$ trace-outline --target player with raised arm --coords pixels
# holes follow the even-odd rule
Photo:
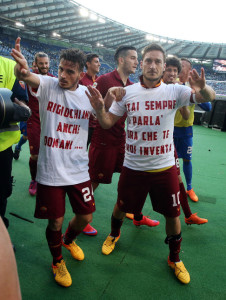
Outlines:
[[[174,137],[175,147],[177,151],[178,157],[183,159],[183,170],[185,177],[187,185],[187,190],[186,192],[191,200],[195,202],[198,202],[198,197],[192,187],[192,157],[193,135],[193,130],[194,114],[195,104],[191,105],[193,106],[189,106],[190,114],[188,119],[186,120],[183,118],[180,111],[176,111],[174,126]],[[182,68],[179,74],[179,78],[180,82],[184,85],[189,85],[189,76],[191,69],[192,71],[192,66],[191,61],[185,58],[181,58]],[[197,104],[205,111],[210,111],[212,107],[211,103],[207,102],[205,103],[201,103]]]
[[[62,254],[62,245],[69,250],[73,258],[77,260],[84,260],[84,255],[83,251],[73,240],[81,233],[84,228],[92,219],[92,214],[95,210],[95,205],[93,196],[92,187],[88,171],[88,156],[87,149],[88,127],[90,114],[94,111],[85,92],[87,88],[77,84],[81,78],[83,69],[85,62],[85,56],[83,52],[77,49],[66,49],[61,52],[58,73],[58,78],[39,75],[30,72],[27,62],[20,50],[20,38],[16,38],[15,49],[10,53],[17,63],[15,69],[15,74],[17,78],[22,79],[31,87],[37,89],[36,97],[39,101],[39,110],[41,125],[41,130],[40,145],[37,168],[37,174],[36,179],[38,183],[37,188],[35,218],[48,219],[48,224],[46,230],[46,237],[52,258],[52,269],[56,283],[66,287],[72,285],[72,280],[64,262]],[[65,208],[65,197],[67,193],[74,213],[64,234],[62,237],[62,226],[64,218]]]
[[[204,69],[201,69],[201,76],[194,69],[190,73],[189,82],[194,92],[188,87],[181,85],[166,85],[161,80],[165,67],[165,52],[159,44],[152,44],[144,48],[141,61],[142,75],[138,83],[125,88],[126,94],[121,101],[114,102],[107,113],[101,95],[94,87],[89,86],[89,97],[92,105],[96,111],[97,118],[101,126],[106,129],[111,127],[127,112],[127,130],[125,159],[118,185],[118,198],[114,208],[111,220],[111,231],[102,247],[102,253],[108,255],[114,250],[116,242],[119,240],[121,228],[126,212],[139,213],[142,209],[148,194],[150,195],[152,204],[154,210],[164,215],[166,222],[166,241],[169,245],[168,265],[174,270],[176,276],[182,283],[186,284],[190,282],[190,276],[179,256],[182,238],[181,233],[179,195],[180,191],[177,170],[175,164],[173,134],[175,113],[178,108],[197,102],[213,101],[215,97],[215,93],[212,88],[206,85]]]

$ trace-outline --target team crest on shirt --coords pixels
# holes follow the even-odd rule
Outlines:
[[[19,81],[20,86],[25,90],[25,85],[24,81]]]

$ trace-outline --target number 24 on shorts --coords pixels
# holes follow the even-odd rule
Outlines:
[[[84,200],[84,202],[88,202],[88,201],[92,200],[93,191],[91,188],[91,192],[89,187],[88,187],[86,187],[82,189],[83,196]]]

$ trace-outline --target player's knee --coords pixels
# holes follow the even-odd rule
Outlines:
[[[82,223],[86,224],[91,223],[93,219],[92,214],[87,214],[89,215],[76,215],[77,220],[78,222],[84,224]]]
[[[49,220],[48,226],[50,230],[54,231],[58,231],[61,230],[62,226],[62,222],[63,222],[62,218],[57,218],[59,219],[53,219]]]
[[[38,155],[31,155],[31,159],[35,161],[39,160],[38,159]]]

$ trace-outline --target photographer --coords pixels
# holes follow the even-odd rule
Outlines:
[[[0,215],[2,218],[6,227],[10,226],[9,225],[9,220],[5,216],[6,209],[7,203],[7,198],[11,195],[12,191],[12,180],[13,178],[11,174],[12,168],[12,162],[13,156],[12,145],[18,142],[20,138],[20,130],[16,122],[23,121],[27,120],[30,115],[30,110],[22,101],[28,102],[27,92],[24,83],[17,80],[14,74],[14,67],[16,63],[12,60],[0,56]],[[11,99],[14,103],[9,102],[10,92],[11,94]]]

